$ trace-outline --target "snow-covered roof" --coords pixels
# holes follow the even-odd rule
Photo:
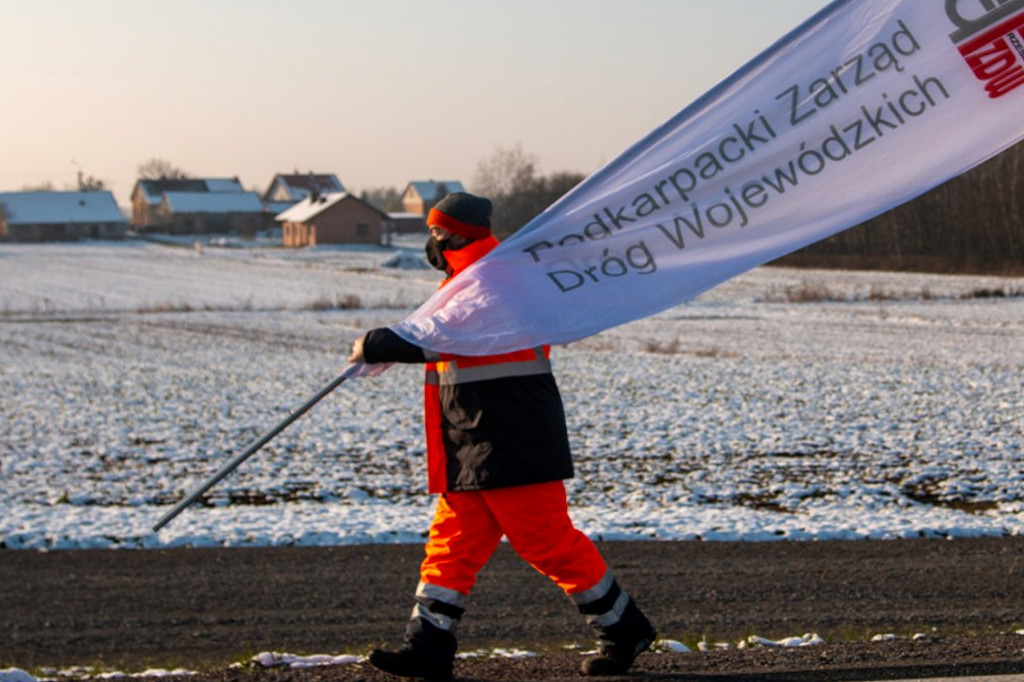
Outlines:
[[[309,196],[314,193],[346,192],[345,188],[335,174],[322,174],[308,173],[306,174],[277,174],[267,194],[272,193],[275,185],[283,188],[290,199],[294,201],[298,201]]]
[[[0,208],[7,225],[72,224],[122,223],[126,221],[111,192],[104,190],[83,192],[41,191],[0,193]]]
[[[424,201],[432,201],[437,200],[442,184],[447,193],[466,191],[461,182],[452,180],[446,181],[429,181],[414,181],[409,183]]]
[[[245,191],[240,182],[237,178],[208,178],[204,180],[208,191],[212,193],[233,192],[243,192]]]
[[[158,205],[162,199],[163,193],[168,191],[185,192],[201,192],[208,191],[205,181],[201,179],[150,179],[137,181],[149,205]]]
[[[319,195],[315,198],[307,197],[283,212],[277,215],[275,219],[282,222],[305,222],[351,195],[346,192],[333,192]]]
[[[275,216],[287,210],[296,204],[292,201],[270,201],[264,200],[264,210],[269,213]]]
[[[256,192],[165,192],[163,202],[176,213],[208,213],[263,212],[263,204]]]
[[[237,178],[189,178],[187,179],[165,179],[139,180],[138,184],[150,205],[157,205],[162,201],[164,193],[173,192],[204,193],[238,193],[246,192]]]

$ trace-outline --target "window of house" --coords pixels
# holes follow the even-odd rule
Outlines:
[[[365,223],[358,223],[356,226],[356,232],[357,236],[364,237],[369,236],[369,225]]]

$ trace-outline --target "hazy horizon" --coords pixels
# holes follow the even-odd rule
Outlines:
[[[352,192],[388,186],[401,190],[408,181],[426,179],[472,181],[480,160],[517,145],[537,159],[541,173],[566,171],[590,174],[828,3],[824,0],[646,0],[629,4],[610,0],[497,0],[485,3],[456,0],[436,4],[399,0],[370,4],[339,0],[302,0],[290,4],[259,0],[185,0],[171,4],[102,0],[96,2],[0,0],[0,68],[7,106],[0,109],[0,191],[15,191],[49,182],[59,189],[74,186],[78,172],[101,180],[126,205],[140,163],[159,157],[198,177],[239,177],[245,187],[264,191],[276,172],[331,172]]]

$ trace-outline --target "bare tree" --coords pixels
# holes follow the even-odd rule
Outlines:
[[[539,214],[584,178],[583,174],[564,172],[556,173],[546,177],[538,175],[536,157],[523,151],[520,144],[508,149],[498,149],[489,157],[479,163],[472,187],[476,193],[489,197],[493,202],[492,228],[497,235],[506,236],[516,231]]]
[[[41,182],[25,185],[21,189],[21,191],[30,192],[55,191],[57,186],[51,181],[48,180]]]
[[[537,160],[535,155],[524,152],[520,143],[508,149],[499,148],[490,156],[478,163],[473,182],[474,190],[481,195],[493,198],[509,196],[529,186],[535,175]]]
[[[361,191],[360,198],[378,209],[388,213],[401,211],[403,207],[402,200],[402,193],[397,189],[393,187],[379,187]]]
[[[137,165],[137,172],[140,179],[151,180],[170,180],[187,179],[191,177],[189,173],[176,166],[171,162],[163,158],[155,157]]]
[[[93,176],[83,176],[79,173],[78,182],[78,191],[84,192],[89,191],[100,191],[105,189],[105,182],[102,180]]]

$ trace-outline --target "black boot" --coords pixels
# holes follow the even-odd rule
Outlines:
[[[639,655],[648,649],[657,637],[656,629],[641,611],[630,597],[620,619],[611,625],[593,624],[599,635],[598,646],[599,652],[597,656],[585,659],[581,665],[581,674],[588,676],[620,675],[627,672]]]
[[[411,620],[407,629],[405,644],[397,651],[373,650],[368,658],[369,663],[379,670],[402,677],[419,678],[427,680],[451,680],[453,676],[453,663],[456,650],[456,638],[452,633],[438,628],[420,618]]]
[[[453,663],[457,646],[455,631],[468,602],[468,597],[453,590],[421,582],[417,587],[415,598],[416,603],[406,629],[404,646],[397,651],[373,650],[368,659],[371,665],[385,672],[404,677],[420,678],[428,680],[451,680],[453,675]]]

